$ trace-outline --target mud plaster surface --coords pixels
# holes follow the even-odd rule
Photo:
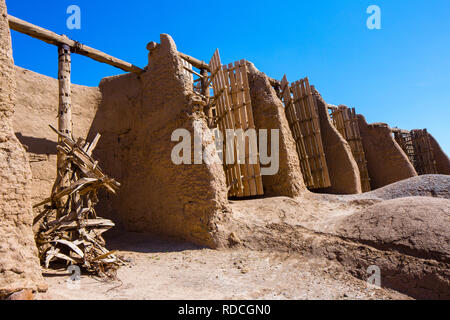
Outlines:
[[[26,152],[14,134],[12,120],[15,99],[14,95],[16,85],[14,71],[10,36],[8,22],[6,18],[6,8],[4,0],[0,0],[0,7],[0,298],[21,289],[44,290],[46,286],[41,275],[33,233],[31,226],[33,216],[31,206],[31,172]]]
[[[416,176],[418,176],[414,168],[401,148],[395,140],[388,125],[386,124],[367,124],[363,115],[358,115],[358,121],[364,149],[366,157],[369,176],[372,190],[376,189],[401,180]]]
[[[328,106],[318,91],[312,87],[314,97],[316,101],[318,110],[322,140],[328,169],[331,183],[332,186],[322,191],[329,193],[338,194],[357,194],[362,192],[359,168],[354,158],[349,144],[341,135],[332,123],[328,111]]]

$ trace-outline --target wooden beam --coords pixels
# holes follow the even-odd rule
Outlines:
[[[71,50],[69,46],[65,44],[61,44],[58,48],[58,72],[59,92],[58,121],[58,130],[62,132],[68,136],[72,137],[72,124],[71,91]],[[57,155],[57,177],[53,188],[54,192],[58,192],[65,187],[66,182],[64,178],[66,174],[66,155],[58,150]],[[63,216],[63,202],[56,200],[60,202],[57,206],[57,217]],[[61,138],[57,138],[60,145],[62,142]]]
[[[63,35],[59,35],[53,32],[27,22],[10,15],[8,15],[9,27],[13,30],[30,36],[56,46],[65,45],[69,46],[73,52],[89,57],[99,62],[111,65],[125,71],[140,74],[144,72],[144,70],[125,61],[121,60],[90,47],[81,44],[68,38]]]
[[[205,61],[201,61],[195,58],[180,52],[178,52],[179,56],[190,63],[195,67],[199,69],[204,69],[208,71],[210,71],[209,63],[208,65]]]

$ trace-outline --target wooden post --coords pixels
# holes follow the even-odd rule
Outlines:
[[[200,75],[202,76],[201,81],[201,94],[206,97],[206,101],[208,109],[206,111],[208,118],[208,124],[211,128],[213,126],[213,122],[214,122],[213,116],[212,109],[210,105],[210,94],[208,76],[208,70],[204,69],[200,69]]]
[[[72,138],[72,121],[71,98],[71,48],[67,45],[63,44],[58,47],[58,57],[59,61],[58,68],[59,94],[58,119],[58,130],[63,133]],[[57,175],[55,183],[53,187],[52,194],[59,191],[66,185],[65,178],[67,173],[66,156],[60,151],[57,152]],[[57,216],[59,217],[63,215],[63,203],[55,204],[57,208]],[[61,143],[61,137],[58,138],[58,143]]]
[[[59,67],[58,71],[59,89],[59,97],[58,120],[58,130],[64,133],[70,137],[72,137],[72,122],[71,99],[71,54],[70,47],[66,45],[60,45],[58,49],[59,57]]]

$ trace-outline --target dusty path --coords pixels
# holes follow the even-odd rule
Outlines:
[[[46,271],[45,275],[50,291],[39,298],[68,299],[404,299],[408,297],[390,289],[366,289],[367,265],[376,265],[383,269],[383,283],[402,292],[411,292],[414,297],[446,296],[450,276],[445,246],[440,245],[439,236],[447,240],[448,208],[444,199],[433,200],[433,197],[449,198],[449,176],[430,175],[413,178],[361,195],[340,196],[308,193],[297,199],[283,197],[238,201],[231,201],[232,213],[229,221],[220,227],[223,233],[230,233],[231,245],[233,249],[215,250],[200,248],[190,244],[152,238],[148,235],[128,233],[112,236],[108,240],[108,249],[118,249],[120,254],[130,259],[129,266],[121,268],[118,273],[118,282],[103,282],[83,276],[80,290],[67,288],[67,272]],[[359,217],[348,226],[360,228],[359,219],[365,223],[376,223],[366,232],[373,236],[379,236],[377,249],[357,237],[344,236],[341,223],[351,217]],[[441,218],[437,224],[413,209],[427,202],[426,211]],[[405,255],[404,244],[392,242],[391,236],[408,238],[414,246]],[[424,259],[423,252],[440,252],[439,259]],[[383,225],[377,222],[376,217],[385,213],[391,224]],[[387,200],[394,198],[409,197],[413,195],[428,198],[408,198],[403,202]],[[421,229],[433,228],[430,236],[425,236]],[[397,220],[403,227],[398,230],[392,227]],[[365,222],[364,214],[376,214]],[[379,207],[380,213],[365,210]],[[411,210],[407,205],[412,202],[416,203]],[[413,218],[404,220],[405,214]],[[410,221],[423,223],[417,226]],[[382,203],[390,203],[384,208]]]
[[[329,260],[295,254],[261,252],[244,249],[230,250],[214,250],[198,248],[188,244],[153,239],[148,236],[128,233],[111,240],[109,247],[121,249],[120,253],[132,261],[128,267],[121,268],[118,273],[119,281],[103,282],[83,275],[80,289],[68,289],[66,282],[67,276],[64,272],[46,271],[45,276],[49,284],[49,291],[39,298],[66,299],[217,299],[404,299],[408,297],[391,290],[367,288],[366,283],[351,276],[338,264]]]

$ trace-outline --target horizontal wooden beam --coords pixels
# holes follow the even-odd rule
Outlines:
[[[64,44],[69,46],[72,50],[75,53],[89,57],[99,62],[111,65],[125,71],[140,74],[145,71],[144,70],[125,61],[121,60],[90,47],[83,45],[78,42],[72,40],[63,35],[59,35],[53,32],[27,22],[10,15],[8,15],[9,25],[10,29],[33,37],[53,45],[59,46]]]
[[[188,62],[193,66],[199,69],[203,69],[209,71],[210,73],[210,69],[209,64],[203,61],[201,61],[195,58],[180,52],[178,52],[178,53],[180,57]]]

